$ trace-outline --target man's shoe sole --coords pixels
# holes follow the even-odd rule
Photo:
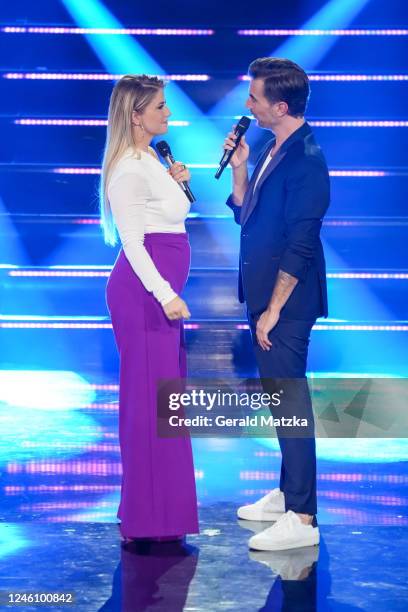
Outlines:
[[[309,540],[304,540],[300,543],[277,544],[265,542],[266,543],[253,544],[249,543],[249,547],[251,550],[268,551],[278,551],[289,550],[293,549],[319,545],[320,538],[316,539],[314,538]]]

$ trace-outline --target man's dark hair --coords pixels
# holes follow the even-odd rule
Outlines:
[[[296,117],[304,115],[306,109],[310,94],[309,80],[304,70],[298,65],[290,60],[277,58],[264,57],[255,60],[249,65],[248,74],[252,79],[264,79],[264,94],[270,103],[274,103],[283,101],[287,103],[288,107],[288,114]]]

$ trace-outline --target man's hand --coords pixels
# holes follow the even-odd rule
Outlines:
[[[230,164],[232,168],[233,202],[236,206],[241,206],[248,186],[248,173],[247,162],[250,150],[243,135],[238,146],[230,160]],[[236,125],[234,125],[232,131],[228,133],[223,146],[225,152],[234,149],[237,137],[234,131]]]
[[[243,135],[236,150],[232,156],[230,160],[230,164],[234,170],[243,165],[247,160],[249,156],[249,147]],[[228,133],[223,146],[224,150],[231,150],[235,147],[235,143],[237,136],[234,131]],[[233,130],[235,129],[236,125],[234,125]]]
[[[178,296],[162,307],[168,319],[171,320],[186,319],[190,318],[191,314],[186,303]]]
[[[269,332],[275,327],[278,322],[280,314],[278,311],[268,309],[263,312],[257,322],[256,329],[256,334],[258,343],[263,350],[269,351],[272,345],[268,337]]]

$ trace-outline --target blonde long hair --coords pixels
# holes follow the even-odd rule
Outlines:
[[[159,89],[163,88],[165,84],[160,78],[144,75],[125,75],[116,83],[112,92],[109,105],[107,135],[103,158],[99,191],[101,224],[106,244],[113,246],[117,243],[118,238],[107,193],[107,187],[114,168],[116,164],[126,150],[130,147],[136,151],[136,144],[132,127],[132,111],[142,113]]]

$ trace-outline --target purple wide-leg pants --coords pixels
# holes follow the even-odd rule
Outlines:
[[[186,377],[186,356],[182,321],[171,321],[167,319],[161,305],[144,287],[121,249],[108,281],[106,296],[120,358],[119,435],[122,466],[121,498],[117,516],[121,520],[120,531],[124,537],[154,537],[180,535],[198,532],[197,503],[191,441],[189,437],[160,438],[157,433],[157,383],[160,379],[181,378]],[[179,295],[187,280],[190,264],[190,247],[187,234],[145,234],[145,246],[160,273]]]

